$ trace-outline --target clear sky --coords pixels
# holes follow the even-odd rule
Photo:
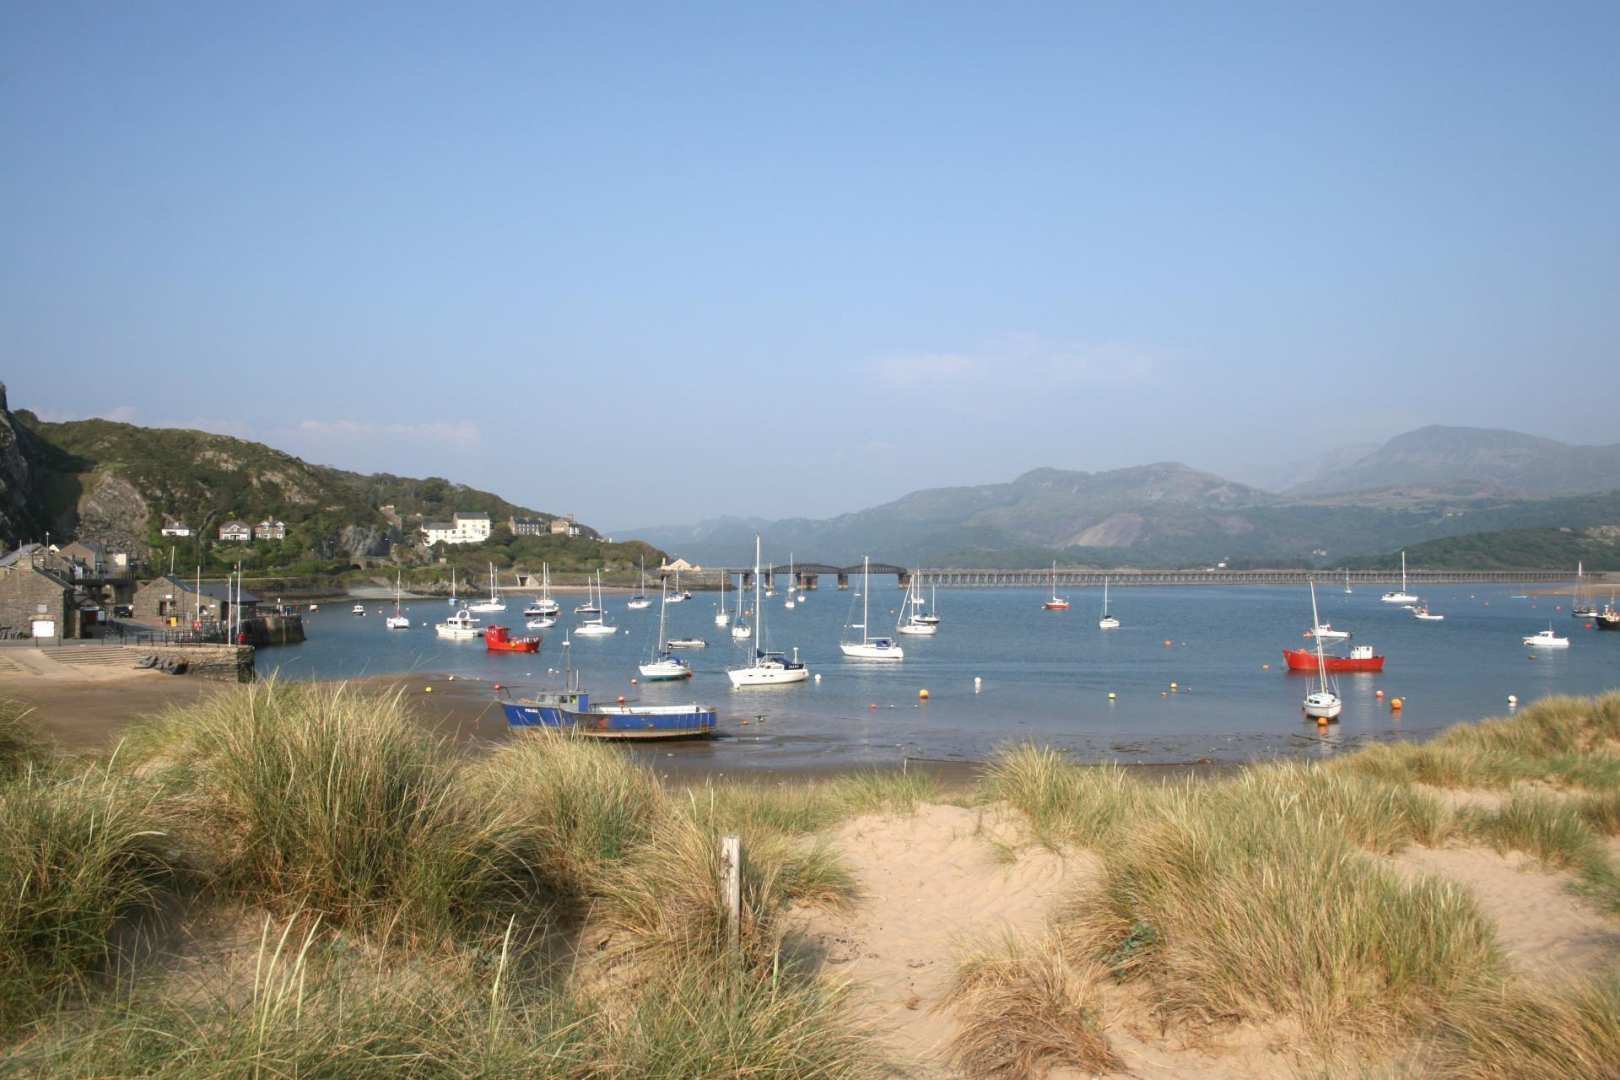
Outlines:
[[[98,415],[245,434],[326,464],[448,476],[608,527],[688,521],[720,513],[818,515],[859,508],[923,486],[1005,479],[1036,465],[1094,469],[1170,458],[1226,472],[1437,422],[1511,427],[1579,442],[1613,442],[1620,380],[1620,3],[1160,4],[414,4],[0,3],[0,371],[14,404],[56,418]]]

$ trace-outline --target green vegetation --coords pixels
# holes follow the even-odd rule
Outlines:
[[[1474,533],[1423,542],[1406,548],[1410,564],[1459,570],[1569,570],[1582,562],[1591,573],[1620,569],[1620,529],[1606,526],[1586,528],[1517,528]],[[1345,560],[1341,565],[1351,569],[1397,570],[1400,556],[1398,550],[1386,554]]]
[[[847,869],[811,829],[868,807],[913,805],[931,789],[922,778],[877,773],[816,786],[785,820],[759,791],[716,787],[671,792],[616,747],[544,732],[475,759],[452,754],[413,719],[398,694],[272,682],[233,689],[139,725],[111,759],[77,771],[47,755],[19,710],[0,709],[9,775],[0,778],[0,1071],[33,1075],[346,1075],[563,1076],[759,1075],[849,1077],[876,1075],[879,1064],[839,990],[783,958],[781,914],[789,903],[844,904],[854,889]],[[259,946],[206,958],[200,981],[148,956],[164,910],[171,921],[251,920]],[[719,836],[744,836],[742,949],[728,949],[720,891]]]
[[[1196,1029],[1238,1021],[1287,1022],[1327,1060],[1406,1066],[1425,1076],[1620,1075],[1620,983],[1611,980],[1551,987],[1522,980],[1503,961],[1492,926],[1465,892],[1436,878],[1399,874],[1382,860],[1410,844],[1478,843],[1524,854],[1575,876],[1575,887],[1611,911],[1620,911],[1620,876],[1603,838],[1620,830],[1620,693],[1593,699],[1551,698],[1506,719],[1456,727],[1427,744],[1372,747],[1330,765],[1251,766],[1229,779],[1160,784],[1137,780],[1122,769],[1077,766],[1051,750],[1021,745],[1000,753],[983,780],[982,796],[1015,808],[1038,843],[1088,848],[1102,860],[1101,882],[1069,902],[1038,946],[1002,944],[970,956],[959,973],[960,1061],[976,1075],[1023,1075],[1051,1063],[1098,1071],[1109,1044],[1097,1021],[1116,986],[1162,1020]],[[1501,804],[1454,810],[1422,785],[1505,791]],[[1026,1023],[1034,1011],[1071,1018],[1058,1031]]]

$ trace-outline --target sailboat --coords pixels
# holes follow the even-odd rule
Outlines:
[[[690,678],[693,673],[689,665],[682,659],[671,654],[668,649],[666,637],[668,594],[667,583],[661,582],[661,602],[657,646],[650,661],[638,666],[641,677],[650,681],[669,681]]]
[[[456,568],[452,564],[452,588],[450,596],[448,600],[448,604],[453,607],[457,604],[456,587]]]
[[[1577,618],[1599,619],[1600,613],[1594,601],[1587,601],[1583,608],[1580,593],[1581,583],[1584,577],[1584,569],[1583,562],[1578,562],[1577,577],[1572,597],[1571,614]]]
[[[1070,603],[1066,598],[1058,596],[1056,592],[1056,565],[1054,560],[1052,565],[1051,576],[1051,598],[1042,604],[1044,610],[1065,611],[1070,608]]]
[[[605,618],[600,602],[601,596],[600,569],[597,573],[597,598],[599,603],[595,605],[590,605],[588,600],[587,606],[595,611],[595,615],[586,619],[574,629],[575,636],[608,636],[616,633],[617,627],[605,623]]]
[[[1347,596],[1353,593],[1350,581],[1348,568],[1345,571],[1345,577],[1344,592]]]
[[[412,621],[402,613],[401,606],[401,582],[400,571],[396,569],[396,593],[394,614],[385,620],[385,627],[390,630],[409,629]]]
[[[549,565],[543,562],[542,567],[542,596],[531,603],[524,611],[525,616],[552,619],[550,624],[555,622],[555,616],[560,615],[561,607],[550,595]]]
[[[797,659],[797,649],[793,661],[787,660],[783,654],[767,651],[768,642],[765,633],[765,612],[761,603],[759,566],[761,550],[761,538],[756,534],[755,583],[754,617],[759,622],[750,664],[742,667],[729,669],[727,674],[734,688],[786,685],[806,681],[810,674],[806,665]]]
[[[1414,604],[1419,602],[1420,598],[1407,592],[1407,579],[1406,554],[1403,549],[1401,553],[1402,573],[1402,580],[1401,589],[1397,592],[1387,592],[1382,595],[1381,601],[1387,603],[1404,604]]]
[[[1316,636],[1315,641],[1317,667],[1320,682],[1317,690],[1307,694],[1302,703],[1303,713],[1309,717],[1326,720],[1337,719],[1342,710],[1342,701],[1330,687],[1327,666],[1323,653],[1321,636]],[[1313,579],[1310,584],[1313,613],[1313,626],[1320,625]]]
[[[587,596],[584,603],[575,606],[573,610],[574,614],[594,616],[599,616],[603,614],[603,609],[593,598],[591,589],[592,579],[588,574],[587,579]]]
[[[675,591],[669,597],[668,603],[679,603],[684,601],[690,599],[692,594],[688,591],[683,591],[680,586],[679,567],[677,566],[674,571],[675,583],[674,587]]]
[[[796,579],[794,571],[794,566],[792,554],[790,552],[790,563],[788,575],[788,580],[787,595],[784,606],[787,610],[794,610],[796,606],[795,590],[796,592]]]
[[[852,640],[841,640],[840,649],[845,657],[862,659],[899,660],[904,658],[904,649],[889,637],[870,637],[869,628],[870,556],[863,559],[863,581],[861,593],[862,605],[862,620],[859,625],[846,622],[845,633],[857,628],[861,630],[861,640],[857,642]]]
[[[1120,627],[1120,621],[1109,613],[1108,599],[1109,595],[1109,580],[1105,575],[1104,582],[1104,590],[1102,612],[1098,622],[1099,629],[1116,629]]]
[[[713,623],[720,628],[725,628],[730,624],[731,616],[726,610],[724,592],[727,575],[723,570],[719,576],[720,590]]]
[[[740,579],[737,589],[736,613],[731,628],[731,634],[734,640],[748,640],[752,635],[752,627],[744,621],[743,602],[744,591]]]
[[[644,555],[641,559],[639,581],[636,593],[629,598],[626,607],[631,610],[641,610],[650,607],[650,601],[645,594],[645,559]]]
[[[932,627],[940,626],[940,583],[931,580],[928,584],[928,612],[912,612],[912,618],[917,622],[927,623]],[[922,607],[922,586],[917,594],[917,607]]]
[[[489,568],[490,589],[491,591],[489,600],[469,605],[468,610],[476,613],[495,612],[505,612],[506,606],[499,598],[497,577],[491,561]]]
[[[906,600],[903,602],[897,628],[898,633],[915,636],[934,636],[938,629],[937,622],[929,622],[918,613],[918,606],[921,602],[918,586],[920,573],[914,573],[908,585]]]
[[[767,566],[766,577],[763,595],[768,598],[774,598],[775,594],[774,583],[775,578],[774,565]]]

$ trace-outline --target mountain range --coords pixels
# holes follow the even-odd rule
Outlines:
[[[1332,563],[1439,538],[1504,529],[1593,527],[1620,522],[1620,446],[1576,446],[1510,431],[1428,426],[1361,453],[1323,453],[1314,471],[1282,492],[1267,491],[1171,462],[1098,472],[1038,468],[1006,483],[920,490],[883,505],[826,519],[714,519],[694,525],[634,529],[631,533],[693,561],[739,565],[751,556],[753,534],[764,533],[776,562],[788,557],[850,565],[867,552],[890,561],[934,565],[1019,567],[1057,560],[1096,565],[1182,565],[1226,561],[1233,565]]]

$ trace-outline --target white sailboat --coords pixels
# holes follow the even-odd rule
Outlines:
[[[396,593],[394,613],[385,620],[385,627],[390,630],[409,629],[411,625],[411,620],[403,614],[401,607],[401,584],[400,571],[396,569]]]
[[[930,622],[919,614],[917,606],[921,601],[918,587],[919,575],[914,573],[907,587],[907,596],[903,603],[897,625],[898,633],[913,636],[932,636],[938,633],[937,622]]]
[[[542,596],[525,609],[524,615],[544,618],[549,617],[555,622],[555,617],[561,613],[561,605],[553,599],[550,592],[549,564],[542,562]]]
[[[642,678],[652,681],[669,681],[690,678],[693,673],[689,665],[682,659],[671,654],[668,649],[666,636],[668,595],[667,583],[661,582],[661,598],[658,636],[656,648],[650,661],[640,665],[638,669]]]
[[[585,602],[572,608],[574,614],[593,616],[599,616],[603,614],[603,607],[594,600],[592,592],[592,577],[587,575],[587,596]]]
[[[1317,635],[1315,642],[1319,680],[1318,689],[1306,695],[1301,706],[1306,716],[1318,719],[1331,720],[1336,719],[1342,711],[1342,701],[1330,686],[1321,637]],[[1320,625],[1313,580],[1310,584],[1313,613],[1313,625]]]
[[[490,598],[486,601],[468,605],[468,610],[477,613],[502,612],[506,611],[506,604],[500,599],[496,574],[492,562],[489,563]]]
[[[761,603],[759,567],[761,542],[756,534],[755,585],[754,616],[758,624],[751,662],[744,666],[727,670],[727,674],[734,688],[774,686],[787,685],[806,681],[810,674],[806,665],[797,659],[797,649],[793,660],[789,661],[783,654],[768,651],[765,630],[765,612]]]
[[[1109,613],[1109,579],[1105,575],[1102,612],[1098,622],[1099,629],[1116,629],[1120,627],[1120,621]]]
[[[644,555],[641,559],[639,581],[636,593],[629,598],[626,607],[631,610],[641,610],[650,607],[650,599],[645,596],[645,559]]]
[[[895,641],[887,637],[871,637],[868,630],[869,618],[870,560],[869,555],[863,559],[863,581],[861,593],[862,605],[862,620],[858,627],[861,631],[861,641],[844,640],[840,641],[840,649],[844,656],[857,659],[900,660],[904,658],[903,648]],[[856,629],[857,625],[846,622],[845,632]]]
[[[1580,618],[1597,619],[1601,615],[1594,601],[1586,601],[1583,608],[1580,592],[1584,576],[1584,562],[1578,562],[1576,582],[1572,596],[1571,613],[1573,617]]]
[[[744,621],[743,600],[744,591],[740,579],[737,588],[736,613],[731,628],[731,633],[733,640],[742,641],[750,639],[752,635],[752,627]]]
[[[724,593],[727,575],[722,569],[719,583],[720,587],[719,596],[715,612],[714,621],[715,627],[724,628],[730,624],[731,616],[726,610]]]
[[[1345,577],[1344,592],[1347,596],[1353,593],[1350,581],[1348,568],[1345,571]]]
[[[596,614],[586,619],[574,629],[574,636],[607,636],[617,633],[617,628],[606,623],[601,602],[601,586],[599,569],[596,582],[598,603],[594,605],[586,605],[593,608]]]
[[[674,572],[675,583],[674,586],[674,591],[669,597],[668,603],[680,603],[691,598],[692,594],[688,591],[683,591],[680,586],[680,571],[678,565]]]
[[[925,613],[916,609],[921,608],[920,591],[920,583],[917,603],[914,607],[913,617],[915,622],[938,626],[942,620],[937,611],[937,582],[930,582],[930,599]]]
[[[1403,549],[1401,553],[1402,573],[1402,583],[1399,591],[1385,592],[1380,599],[1383,603],[1407,604],[1415,604],[1421,599],[1407,591],[1407,578],[1406,555]]]
[[[775,594],[774,583],[775,578],[774,565],[767,566],[765,585],[763,595],[768,598],[774,598]]]
[[[453,607],[457,605],[456,586],[456,568],[452,564],[452,590],[448,600],[448,604]]]
[[[788,611],[796,608],[796,580],[792,553],[790,553],[790,562],[788,576],[787,594],[784,606]]]

